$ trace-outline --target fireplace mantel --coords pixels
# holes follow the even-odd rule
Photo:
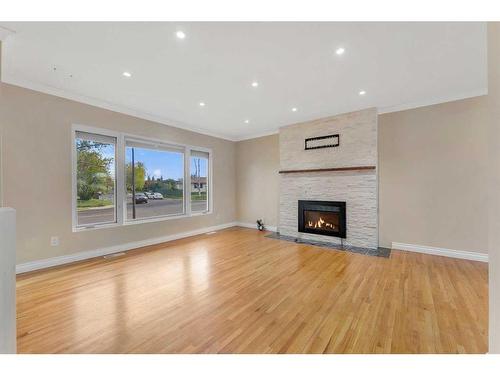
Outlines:
[[[354,171],[371,170],[375,170],[377,166],[355,166],[351,167],[327,168],[312,169],[292,170],[280,170],[279,172],[280,174],[293,173],[298,173],[319,172],[340,171]]]

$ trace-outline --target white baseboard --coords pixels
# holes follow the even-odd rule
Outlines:
[[[236,225],[242,227],[248,228],[257,229],[257,227],[256,223],[250,223],[240,222],[236,222]],[[264,224],[266,230],[268,231],[277,232],[277,227],[275,226],[271,226]]]
[[[399,250],[408,251],[441,256],[463,259],[471,260],[475,261],[488,262],[488,254],[457,250],[427,246],[392,242],[392,249]]]
[[[139,241],[131,242],[114,246],[93,250],[80,252],[68,255],[59,256],[46,259],[29,262],[16,265],[16,273],[18,274],[46,268],[70,263],[111,254],[130,250],[184,238],[237,226],[238,224],[234,222],[208,227],[186,232],[178,233],[166,236]]]

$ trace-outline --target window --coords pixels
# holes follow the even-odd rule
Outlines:
[[[116,138],[100,135],[81,132],[76,132],[75,137],[76,159],[76,187],[77,227],[93,226],[99,224],[116,223],[117,219],[116,210],[116,185],[115,180],[116,172]]]
[[[183,214],[184,210],[184,149],[158,144],[151,144],[130,140],[126,140],[126,149],[125,167],[127,198],[127,220],[141,219]]]
[[[211,187],[211,155],[209,150],[188,146],[171,144],[161,141],[135,137],[120,133],[74,125],[73,164],[73,226],[74,230],[104,226],[131,224],[138,222],[164,220],[178,217],[211,213],[210,201]]]
[[[205,152],[191,150],[191,163],[190,167],[191,171],[191,212],[204,212],[209,211],[209,203],[208,199],[209,189],[209,153]]]

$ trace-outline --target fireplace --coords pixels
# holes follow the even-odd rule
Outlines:
[[[298,230],[299,232],[346,238],[346,202],[324,201],[300,200],[298,202]]]

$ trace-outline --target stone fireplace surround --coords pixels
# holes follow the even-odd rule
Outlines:
[[[377,144],[377,110],[373,108],[288,126],[280,128],[279,142],[280,148],[280,171],[301,170],[299,173],[280,173],[280,212],[279,231],[281,235],[307,240],[319,241],[371,249],[378,249],[378,172],[376,168],[378,155]],[[346,239],[341,238],[308,233],[298,233],[298,200],[339,201],[346,201]],[[309,150],[304,149],[305,138],[319,137],[333,134],[340,134],[340,146]],[[373,166],[375,169],[337,171],[310,171],[308,170],[359,167]]]

